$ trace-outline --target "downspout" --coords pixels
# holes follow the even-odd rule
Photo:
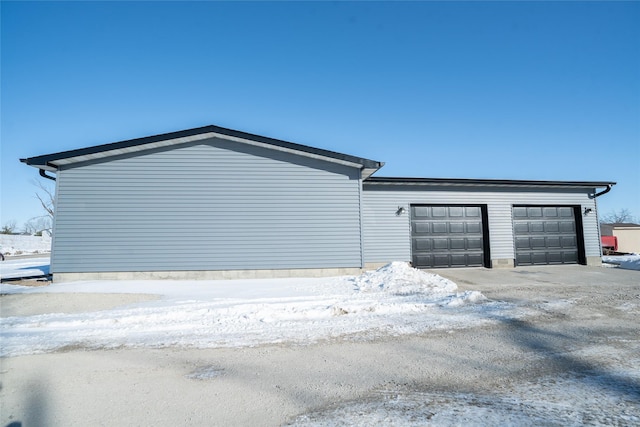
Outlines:
[[[598,212],[597,209],[597,203],[596,198],[603,195],[607,193],[612,190],[612,185],[608,184],[606,189],[600,192],[594,194],[593,199],[594,197],[594,206],[596,206],[596,212]],[[602,241],[601,237],[598,240],[599,249],[600,255],[601,256],[603,255],[602,246]],[[598,233],[598,236],[601,236],[601,233],[600,221],[597,219],[596,221]]]
[[[360,269],[364,271],[365,265],[365,255],[364,228],[363,213],[364,209],[363,204],[363,172],[361,169],[359,173],[358,186],[359,219],[360,237]]]
[[[593,197],[594,199],[611,191],[612,187],[612,185],[610,184],[608,184],[606,189],[598,193],[595,193]]]
[[[51,180],[56,181],[56,178],[46,174],[46,171],[43,169],[39,169],[39,175],[43,177]]]

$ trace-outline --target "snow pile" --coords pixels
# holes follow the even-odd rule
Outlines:
[[[363,292],[373,292],[378,291],[387,292],[396,295],[408,295],[424,293],[437,294],[447,294],[457,290],[457,285],[451,281],[440,276],[412,268],[406,262],[393,262],[373,272],[367,272],[353,279],[357,289]]]
[[[19,235],[0,234],[0,252],[4,255],[15,255],[41,253],[49,253],[51,250],[51,237],[44,234],[41,236]]]
[[[421,300],[426,303],[437,301],[437,305],[455,307],[470,303],[476,303],[487,299],[478,291],[468,291],[461,293],[455,293],[457,285],[453,282],[438,275],[419,270],[411,267],[405,262],[393,262],[372,272],[367,272],[354,278],[353,282],[357,290],[364,293],[379,292],[386,293],[393,296],[408,297],[419,297],[412,300],[416,301]]]
[[[618,265],[621,269],[640,270],[640,255],[636,254],[629,254],[631,255],[617,256],[603,256],[602,259],[603,263]]]
[[[489,322],[513,308],[507,304],[487,301],[480,292],[454,293],[457,285],[439,276],[421,272],[400,263],[393,263],[374,272],[355,277],[213,281],[103,281],[66,283],[34,288],[0,284],[1,293],[45,293],[94,292],[155,294],[163,298],[102,311],[79,313],[54,313],[23,317],[6,317],[0,324],[1,356],[9,356],[53,351],[70,346],[88,348],[141,347],[162,347],[175,346],[195,348],[232,347],[288,342],[304,344],[329,339],[369,339],[387,335],[415,334],[438,329],[465,328]]]

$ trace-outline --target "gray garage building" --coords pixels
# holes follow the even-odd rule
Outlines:
[[[104,278],[236,278],[352,274],[393,261],[409,261],[419,268],[450,267],[512,267],[537,264],[600,264],[601,251],[595,198],[610,190],[614,182],[491,180],[372,177],[384,163],[215,126],[205,127],[22,159],[57,183],[51,270],[56,281]]]

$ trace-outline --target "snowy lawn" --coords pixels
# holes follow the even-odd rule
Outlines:
[[[40,236],[20,235],[14,235],[0,234],[0,253],[6,256],[11,255],[31,254],[40,253],[49,253],[51,250],[51,238],[47,235]]]
[[[464,328],[490,321],[493,315],[512,307],[506,303],[490,302],[478,291],[457,292],[456,284],[439,276],[411,268],[406,263],[396,262],[356,277],[211,281],[90,281],[55,284],[45,287],[28,287],[2,284],[0,290],[3,294],[66,293],[92,293],[98,298],[105,293],[132,293],[162,295],[160,299],[107,310],[72,314],[54,313],[23,317],[4,317],[1,323],[2,357],[55,351],[62,348],[77,347],[89,348],[148,347],[155,348],[173,346],[193,348],[235,347],[284,342],[306,344],[334,338],[369,339],[384,335],[398,335],[418,333],[430,330]]]

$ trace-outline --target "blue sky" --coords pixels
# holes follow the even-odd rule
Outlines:
[[[640,25],[640,3],[634,2],[169,2],[1,2],[1,223],[15,219],[19,224],[42,213],[35,195],[37,170],[19,163],[20,158],[213,124],[386,162],[378,176],[618,181],[612,192],[598,199],[601,214],[627,207],[640,220]]]

